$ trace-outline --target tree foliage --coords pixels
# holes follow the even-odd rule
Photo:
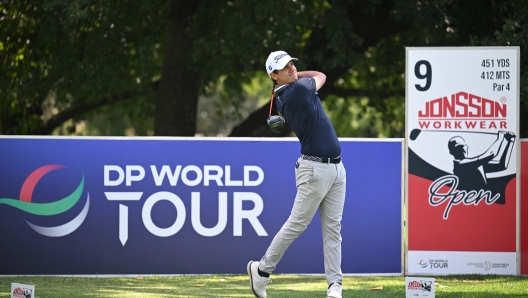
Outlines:
[[[61,127],[60,133],[74,133],[81,123],[89,128],[84,131],[95,134],[193,135],[197,132],[213,135],[228,133],[233,136],[267,136],[272,134],[266,126],[271,81],[265,80],[264,63],[270,51],[282,49],[299,58],[298,68],[320,70],[327,74],[327,82],[320,94],[340,136],[402,137],[404,132],[405,46],[521,46],[521,137],[528,137],[528,67],[526,60],[528,37],[528,3],[523,0],[498,1],[488,0],[291,0],[242,0],[185,2],[181,0],[147,2],[135,0],[108,1],[92,0],[58,1],[0,0],[0,113],[0,134],[49,134]]]
[[[122,1],[116,2],[79,0],[75,1],[50,1],[41,2],[27,1],[0,1],[0,10],[3,14],[0,26],[4,39],[0,44],[1,71],[3,75],[0,87],[1,106],[0,113],[0,131],[4,134],[48,134],[66,120],[80,116],[114,102],[146,96],[151,92],[150,81],[159,72],[161,54],[159,49],[164,39],[156,33],[165,29],[164,7],[138,1]]]

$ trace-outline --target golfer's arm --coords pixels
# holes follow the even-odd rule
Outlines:
[[[316,71],[303,71],[297,73],[299,79],[305,77],[314,78],[316,85],[316,90],[318,90],[323,86],[326,81],[326,76],[324,73]]]

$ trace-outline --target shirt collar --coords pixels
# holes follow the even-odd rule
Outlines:
[[[285,88],[291,84],[284,84],[286,85],[282,85],[274,89],[275,94],[276,93],[281,90]]]

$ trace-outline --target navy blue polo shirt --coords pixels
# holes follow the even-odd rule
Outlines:
[[[316,89],[315,79],[311,78],[301,78],[291,84],[283,85],[276,89],[275,101],[278,110],[283,116],[290,127],[295,133],[301,144],[301,153],[306,155],[333,158],[340,156],[341,152],[341,147],[334,129],[323,108]]]

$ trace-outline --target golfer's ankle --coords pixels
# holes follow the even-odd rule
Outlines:
[[[264,277],[269,277],[270,274],[262,271],[259,269],[258,268],[258,272],[259,276]]]

